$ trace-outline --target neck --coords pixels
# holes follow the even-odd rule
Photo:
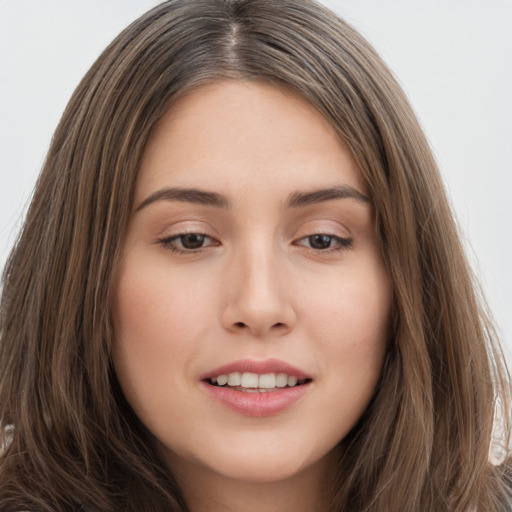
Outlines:
[[[332,469],[334,465],[331,461],[323,460],[310,467],[283,480],[275,481],[246,481],[229,478],[202,468],[181,463],[176,476],[190,512],[259,512],[324,512],[328,510],[332,493]]]

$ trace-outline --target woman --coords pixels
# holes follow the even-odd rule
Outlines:
[[[178,510],[495,511],[507,508],[507,467],[492,440],[495,423],[507,434],[509,388],[498,342],[478,300],[434,160],[424,136],[400,88],[375,52],[350,26],[313,1],[174,0],[161,4],[131,25],[104,51],[75,92],[56,132],[21,235],[6,268],[1,312],[0,401],[4,451],[0,463],[0,510],[39,510]]]

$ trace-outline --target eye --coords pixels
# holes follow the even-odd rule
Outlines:
[[[196,252],[206,247],[219,244],[214,239],[205,234],[197,233],[186,233],[172,236],[156,241],[165,248],[179,253],[187,253]]]
[[[314,234],[303,238],[297,241],[296,244],[310,248],[316,251],[331,251],[347,249],[352,247],[353,243],[352,239],[340,237],[339,236],[324,234]]]

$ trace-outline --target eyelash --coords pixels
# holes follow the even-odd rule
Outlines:
[[[175,254],[186,255],[194,254],[199,252],[210,246],[217,246],[220,244],[211,237],[202,233],[184,233],[175,235],[157,240],[156,243],[162,246],[164,249],[169,250]],[[312,251],[318,253],[327,253],[338,252],[353,248],[353,239],[341,237],[324,233],[318,233],[302,237],[293,244],[308,248]],[[183,247],[183,238],[187,236],[203,237],[203,240],[209,240],[215,242],[193,249],[180,248],[173,244],[181,239],[181,244]],[[329,239],[329,242],[333,242],[337,245],[333,247],[328,247],[324,249],[320,249],[298,243],[308,239],[310,243],[314,237],[324,237]]]
[[[301,238],[298,242],[309,239],[310,243],[314,237],[324,237],[329,239],[337,245],[334,247],[329,247],[325,249],[319,249],[309,246],[310,249],[316,252],[328,253],[331,252],[337,252],[353,248],[353,239],[341,237],[324,233],[317,233]]]
[[[188,254],[193,254],[199,252],[205,248],[205,246],[203,246],[193,249],[180,248],[173,244],[181,239],[181,244],[184,237],[191,236],[202,237],[209,240],[214,240],[213,238],[205,234],[196,232],[198,233],[183,233],[169,237],[164,238],[157,241],[163,248],[169,250],[174,253],[187,255]],[[209,244],[207,247],[211,245],[219,245],[218,242],[213,244]]]

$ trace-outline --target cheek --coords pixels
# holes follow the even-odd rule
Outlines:
[[[125,263],[120,271],[113,303],[114,325],[117,344],[126,344],[129,339],[135,341],[146,350],[157,347],[161,343],[175,351],[180,342],[190,345],[190,340],[198,337],[204,322],[200,322],[213,309],[211,289],[214,283],[207,284],[178,272],[173,272],[151,262],[142,265],[136,259]]]
[[[319,368],[316,385],[318,400],[314,403],[306,421],[312,431],[323,424],[322,442],[325,450],[329,450],[348,434],[361,417],[374,394],[381,372],[388,336],[388,323],[391,301],[390,284],[383,266],[372,264],[339,271],[331,275],[329,279],[316,279],[316,287],[308,286],[310,293],[302,295],[301,310],[305,328],[305,338],[312,341],[310,348]]]
[[[358,346],[378,344],[387,336],[391,305],[391,287],[383,265],[379,265],[361,262],[360,268],[350,268],[345,271],[338,272],[334,278],[326,279],[322,286],[316,286],[317,293],[309,293],[304,300],[304,311],[309,311],[308,315],[310,320],[323,334],[323,338],[331,341],[338,340],[345,341],[341,345]],[[308,290],[315,290],[311,285]]]
[[[391,287],[383,265],[370,262],[366,265],[361,262],[360,268],[338,273],[336,278],[327,282],[304,302],[304,311],[308,311],[308,336],[316,339],[315,348],[319,355],[319,359],[325,367],[325,375],[331,376],[334,387],[340,389],[341,393],[360,397],[361,401],[369,400],[380,375],[388,338],[391,303]]]
[[[190,370],[191,364],[200,352],[208,322],[207,317],[215,314],[215,305],[211,302],[214,294],[207,291],[214,287],[213,282],[208,286],[197,280],[172,271],[158,262],[137,259],[136,254],[124,261],[119,272],[112,303],[114,333],[113,362],[119,381],[128,400],[135,409],[144,408],[149,399],[158,400],[155,390],[178,388],[183,385],[182,375]],[[144,412],[138,409],[139,415],[144,416]]]

